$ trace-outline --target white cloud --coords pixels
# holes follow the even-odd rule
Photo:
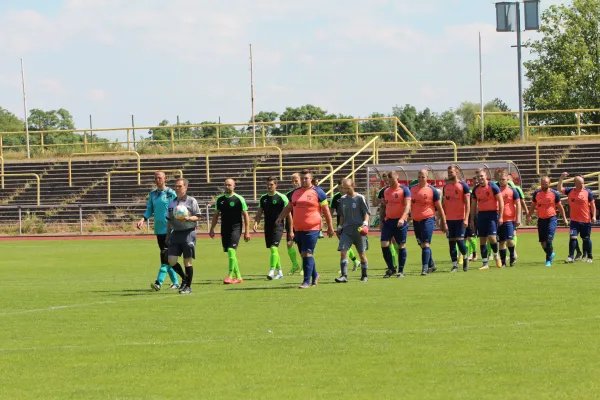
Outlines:
[[[106,94],[105,90],[101,89],[92,89],[94,90],[89,90],[87,93],[87,98],[93,101],[104,101],[106,98]]]

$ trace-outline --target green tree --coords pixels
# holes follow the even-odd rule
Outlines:
[[[274,122],[278,120],[279,114],[274,111],[261,111],[255,115],[255,120],[257,136],[262,134],[262,123],[267,122]],[[281,130],[278,124],[265,124],[265,137],[273,136],[277,136],[281,135]],[[252,125],[249,125],[246,129],[247,133],[252,133]],[[251,123],[253,121],[251,119],[247,122]]]
[[[72,116],[68,110],[61,108],[62,109],[46,111],[39,109],[31,109],[30,114],[28,119],[30,131],[38,131],[42,130],[46,131],[63,130],[67,131],[76,129]],[[50,144],[79,143],[83,141],[83,137],[80,133],[66,132],[64,133],[53,133],[44,135],[44,144]],[[39,136],[37,135],[33,136],[33,143],[39,144]]]
[[[308,104],[297,108],[287,107],[285,110],[280,116],[280,121],[299,121],[322,120],[327,116],[327,111],[319,107]],[[281,127],[281,135],[304,135],[308,134],[308,124],[304,123],[302,124],[292,123],[290,124],[283,124]]]
[[[524,63],[527,77],[531,83],[524,93],[525,106],[530,110],[597,108],[600,103],[600,0],[574,0],[571,4],[553,5],[544,11],[541,18],[541,39],[528,41],[527,45],[535,58]],[[541,114],[530,117],[533,122],[549,124],[564,124],[576,122],[575,113]],[[600,123],[600,113],[584,113],[582,117],[582,123]]]
[[[362,121],[359,128],[360,132],[371,133],[378,133],[382,135],[382,139],[387,140],[393,140],[393,136],[394,129],[392,120],[376,119],[378,120],[372,120]],[[366,118],[384,118],[389,116],[377,112],[373,112]],[[389,132],[393,134],[391,135],[384,135]]]
[[[1,107],[0,108],[0,132],[20,132],[24,130],[24,122],[18,118],[18,117],[7,110]],[[8,146],[12,146],[21,145],[25,144],[25,135],[3,135],[3,145]]]

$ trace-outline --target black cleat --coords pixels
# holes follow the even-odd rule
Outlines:
[[[463,271],[466,272],[469,270],[469,262],[468,258],[464,258],[463,263]]]
[[[453,273],[458,271],[458,267],[457,266],[453,266],[450,272]]]
[[[396,270],[394,269],[395,270],[389,269],[387,269],[385,275],[384,274],[383,278],[389,278],[396,274]]]
[[[348,281],[347,277],[342,275],[343,276],[341,276],[337,278],[335,278],[335,282],[340,283],[347,283]]]

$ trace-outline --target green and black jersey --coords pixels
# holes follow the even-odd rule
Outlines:
[[[259,202],[259,206],[263,211],[264,216],[265,226],[274,226],[275,222],[284,208],[288,205],[289,201],[287,196],[280,193],[281,192],[276,192],[275,194],[271,195],[268,193],[263,194],[260,198]]]
[[[338,209],[339,202],[342,196],[343,196],[341,192],[336,192],[332,197],[330,201],[330,209],[336,211],[337,225],[338,227],[340,224],[341,214]]]
[[[221,215],[221,222],[223,227],[231,227],[241,225],[242,221],[242,212],[248,210],[248,208],[244,198],[236,193],[234,193],[230,196],[223,194],[216,198],[215,203],[215,209],[219,211]]]

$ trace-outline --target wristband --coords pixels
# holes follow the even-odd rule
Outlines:
[[[146,223],[148,220],[149,219],[144,216],[143,218]]]

